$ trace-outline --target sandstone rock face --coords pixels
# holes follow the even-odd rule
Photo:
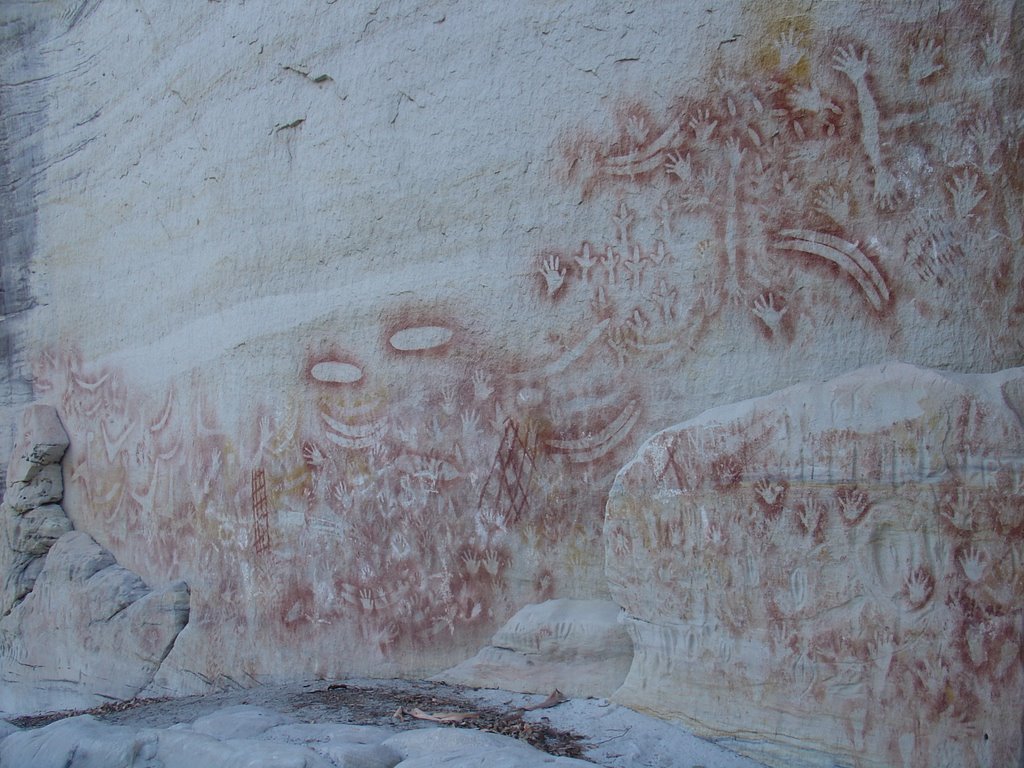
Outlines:
[[[11,455],[6,476],[8,489],[19,484],[23,485],[32,481],[44,467],[59,464],[69,445],[69,439],[54,407],[46,404],[35,404],[30,406],[22,413],[20,425],[21,429],[20,435]]]
[[[63,485],[61,468],[59,464],[42,466],[33,474],[32,479],[26,482],[16,482],[8,486],[4,501],[15,513],[23,513],[34,508],[60,501],[63,495]]]
[[[32,587],[42,568],[43,562],[42,558],[33,555],[17,552],[6,546],[0,546],[0,573],[2,577],[0,584],[0,610],[5,616],[15,604],[31,591]],[[0,514],[5,510],[0,506]],[[4,527],[8,525],[5,520]]]
[[[70,531],[73,526],[64,511],[59,505],[49,504],[19,515],[8,513],[3,515],[7,543],[12,551],[37,556],[45,555],[53,544],[64,534]]]
[[[0,506],[0,576],[3,580],[0,586],[0,616],[4,615],[31,590],[42,568],[44,556],[55,541],[61,536],[71,530],[72,524],[60,506],[52,503],[20,515],[5,504]]]
[[[549,693],[555,688],[570,696],[610,696],[623,682],[632,660],[632,643],[623,625],[619,621],[619,607],[611,601],[558,599],[524,607],[507,622],[478,654],[437,676],[439,680],[476,687],[492,687],[531,693]]]
[[[39,768],[141,768],[160,764],[154,762],[157,744],[154,736],[132,728],[108,725],[91,716],[80,716],[59,721],[41,729],[21,732],[0,741],[0,764],[15,766],[31,766]]]
[[[1024,425],[1019,402],[1024,368],[977,376],[954,376],[897,363],[863,369],[825,383],[800,385],[760,398],[716,409],[652,437],[617,477],[606,509],[606,567],[614,598],[624,607],[637,654],[618,700],[686,722],[708,734],[765,743],[761,753],[781,765],[792,765],[794,746],[819,750],[820,761],[801,753],[812,764],[853,763],[866,766],[1017,765],[1022,755],[1024,568]]]
[[[0,616],[6,615],[14,605],[30,591],[43,565],[42,558],[57,539],[73,527],[60,505],[54,503],[61,501],[63,490],[61,460],[69,444],[69,439],[53,407],[36,403],[24,410],[20,418],[19,438],[8,464],[6,492],[0,510]]]
[[[7,473],[7,484],[3,502],[16,513],[23,513],[40,506],[61,501],[63,493],[63,482],[60,462],[69,444],[69,439],[53,406],[35,403],[22,413],[20,437],[11,455]]]
[[[431,727],[394,734],[383,729],[329,723],[265,726],[271,719],[288,719],[276,713],[252,707],[238,707],[189,724],[182,723],[162,729],[109,725],[87,715],[61,720],[43,728],[0,736],[0,765],[24,768],[190,768],[212,766],[219,768],[429,768],[440,765],[452,768],[537,768],[542,765],[557,768],[584,768],[592,762],[549,755],[513,738],[475,730]]]
[[[61,460],[70,442],[53,407],[35,404],[24,411],[19,441],[9,463],[7,492],[0,508],[0,662],[0,711],[18,712],[86,706],[118,698],[131,698],[148,685],[189,616],[189,590],[182,581],[154,593],[137,575],[118,565],[113,555],[84,533],[72,531],[73,524],[57,501],[62,499]]]
[[[62,536],[51,548],[30,592],[0,622],[0,711],[20,713],[44,709],[89,707],[113,699],[131,699],[149,683],[189,617],[189,589],[181,581],[158,591],[150,590],[137,575],[118,565],[110,554],[84,533],[73,531]]]
[[[160,673],[165,693],[297,677],[437,673],[474,654],[520,607],[556,598],[606,599],[602,511],[615,474],[650,434],[710,408],[892,359],[970,374],[1024,365],[1024,219],[1021,215],[1024,5],[1013,0],[661,3],[578,0],[561,3],[468,3],[455,0],[157,4],[58,0],[1,4],[0,211],[4,286],[0,412],[17,382],[31,381],[33,398],[55,407],[73,442],[64,460],[65,508],[73,521],[150,584],[186,579],[193,589],[193,617]]]

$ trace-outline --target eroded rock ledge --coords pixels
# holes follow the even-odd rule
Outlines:
[[[62,488],[60,463],[69,441],[53,408],[36,404],[24,412],[22,434],[10,464],[4,505],[0,508],[0,576],[3,580],[0,632],[0,710],[14,714],[49,709],[86,707],[137,695],[150,682],[189,617],[189,588],[181,581],[154,592],[137,575],[117,564],[114,557],[84,532],[76,531],[61,506]]]
[[[629,637],[619,620],[619,607],[610,601],[558,599],[525,606],[513,616],[475,656],[440,674],[436,679],[446,682],[479,687],[491,687],[530,693],[547,693],[555,688],[570,696],[609,696],[623,683],[632,659],[632,645]]]
[[[30,592],[41,569],[46,553],[59,537],[73,528],[59,503],[64,495],[60,462],[70,442],[54,408],[42,405],[33,405],[23,413],[20,434],[8,466],[6,489],[0,513],[0,576],[2,583],[0,594],[0,617],[7,615],[13,606]]]
[[[1021,618],[1024,589],[1024,368],[986,375],[954,376],[897,363],[862,369],[828,382],[798,385],[768,396],[716,409],[652,437],[617,477],[608,502],[605,533],[607,571],[613,598],[624,607],[636,654],[618,701],[684,722],[708,736],[735,738],[760,757],[780,765],[846,763],[868,766],[1017,765],[1022,755],[1020,716],[1023,707]]]

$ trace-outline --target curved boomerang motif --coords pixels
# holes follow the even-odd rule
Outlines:
[[[637,402],[634,400],[629,402],[618,416],[597,434],[578,439],[568,440],[547,440],[547,445],[556,450],[567,452],[572,463],[583,463],[596,460],[616,447],[629,433],[640,417],[640,411]]]
[[[647,172],[660,166],[663,161],[661,153],[673,145],[682,131],[680,123],[672,123],[660,136],[647,146],[628,154],[605,158],[602,164],[605,171],[614,175],[633,175]]]
[[[779,234],[790,239],[776,244],[779,249],[796,250],[823,258],[837,265],[857,282],[868,301],[876,310],[880,310],[889,299],[890,295],[884,278],[875,266],[855,244],[827,234],[808,230],[783,230]]]
[[[600,337],[612,320],[606,318],[592,327],[585,337],[573,348],[568,350],[559,357],[543,366],[539,371],[533,370],[522,371],[512,375],[518,378],[533,376],[539,376],[545,379],[561,374],[573,363],[579,359]]]

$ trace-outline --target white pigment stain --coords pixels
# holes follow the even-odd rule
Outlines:
[[[324,361],[313,366],[310,373],[317,381],[334,384],[346,384],[358,382],[362,377],[363,373],[360,368],[352,364],[333,361]]]
[[[392,335],[389,341],[391,346],[398,351],[421,351],[438,348],[447,344],[453,338],[453,330],[442,326],[420,326],[408,328],[398,331]]]

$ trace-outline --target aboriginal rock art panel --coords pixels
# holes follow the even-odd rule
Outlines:
[[[601,339],[620,366],[631,360],[664,361],[668,352],[693,354],[713,325],[745,323],[763,335],[767,344],[821,341],[813,332],[834,315],[858,317],[891,338],[888,352],[907,355],[899,340],[905,325],[950,323],[982,333],[981,355],[995,360],[1010,353],[1020,358],[1024,220],[1022,214],[1021,140],[1024,135],[1024,103],[1007,101],[1014,62],[1003,20],[992,5],[990,15],[956,4],[926,25],[889,22],[870,41],[837,37],[828,30],[814,31],[811,16],[790,15],[769,42],[733,56],[711,52],[703,90],[678,94],[676,106],[659,115],[638,101],[618,112],[619,133],[607,137],[578,134],[564,142],[570,180],[580,185],[589,204],[607,204],[607,226],[582,243],[545,250],[535,263],[540,292],[551,302],[588,306],[592,319],[610,324]]]
[[[1019,716],[1024,679],[1024,440],[1019,419],[984,386],[960,389],[906,365],[863,370],[820,387],[838,400],[860,396],[882,411],[909,392],[914,407],[898,409],[888,424],[864,429],[842,416],[823,428],[807,426],[832,420],[807,403],[823,403],[811,387],[794,388],[735,408],[731,414],[698,419],[658,435],[620,476],[609,503],[606,533],[608,572],[614,596],[630,615],[637,656],[624,695],[637,701],[679,698],[679,713],[719,732],[743,731],[760,738],[777,732],[876,766],[1009,765],[1020,759]]]
[[[72,352],[43,354],[36,369],[37,390],[56,402],[77,440],[67,463],[70,488],[79,494],[83,528],[101,531],[113,548],[132,550],[147,573],[187,575],[197,586],[196,620],[259,627],[282,644],[348,632],[352,644],[379,654],[437,646],[438,635],[482,639],[522,603],[550,598],[561,588],[603,591],[599,542],[603,502],[601,489],[574,488],[569,477],[599,478],[605,488],[624,458],[623,449],[642,412],[637,396],[601,383],[567,386],[565,370],[588,361],[601,329],[594,330],[557,356],[514,371],[448,361],[447,350],[460,339],[453,323],[434,319],[430,325],[399,325],[385,331],[386,352],[434,376],[383,378],[346,353],[310,354],[302,363],[302,384],[287,402],[257,404],[229,424],[224,407],[198,379],[175,383],[154,398],[134,395],[122,370],[88,363]],[[565,503],[572,493],[589,500],[586,505]]]
[[[619,111],[620,132],[566,141],[565,169],[592,210],[606,210],[606,223],[586,239],[523,255],[530,276],[510,286],[549,332],[544,343],[511,352],[494,340],[502,330],[439,306],[381,306],[377,342],[348,346],[342,329],[296,340],[294,378],[279,396],[239,403],[200,370],[143,395],[126,370],[85,360],[70,347],[49,351],[36,360],[36,391],[57,406],[74,442],[66,463],[70,496],[80,498],[84,526],[148,579],[186,578],[194,587],[193,627],[248,626],[253,641],[292,647],[300,639],[382,656],[439,647],[438,637],[458,637],[470,647],[523,604],[560,594],[591,598],[605,589],[601,562],[604,497],[617,470],[645,436],[678,414],[680,370],[696,368],[712,334],[757,335],[767,357],[785,347],[820,352],[834,316],[872,331],[888,355],[925,355],[912,337],[950,327],[949,339],[981,334],[976,363],[991,364],[1022,354],[1021,149],[1024,109],[1002,95],[1012,71],[1012,51],[995,15],[976,12],[966,22],[943,13],[928,33],[893,22],[869,41],[836,36],[797,15],[770,36],[771,45],[710,50],[706,84],[660,112],[637,102]],[[761,477],[747,531],[761,542],[796,508],[810,540],[820,543],[836,525],[855,531],[878,502],[853,480],[823,499],[793,487],[793,478]],[[706,470],[716,490],[729,494],[743,484],[749,458],[780,437],[776,425],[751,423],[738,435],[700,437],[729,445]],[[698,506],[651,534],[681,545],[699,523],[701,544],[726,550],[737,537],[731,523]],[[805,459],[815,477],[846,460],[823,435]],[[813,586],[813,573],[792,574],[775,604],[780,617]],[[904,455],[856,444],[857,477]],[[696,475],[680,452],[663,469],[682,492]],[[915,576],[914,595],[937,591],[942,583],[933,569]],[[958,553],[975,573],[988,556],[968,543]],[[662,579],[696,577],[664,561]],[[738,606],[735,622],[760,620],[749,607]],[[710,564],[706,579],[733,577]]]

